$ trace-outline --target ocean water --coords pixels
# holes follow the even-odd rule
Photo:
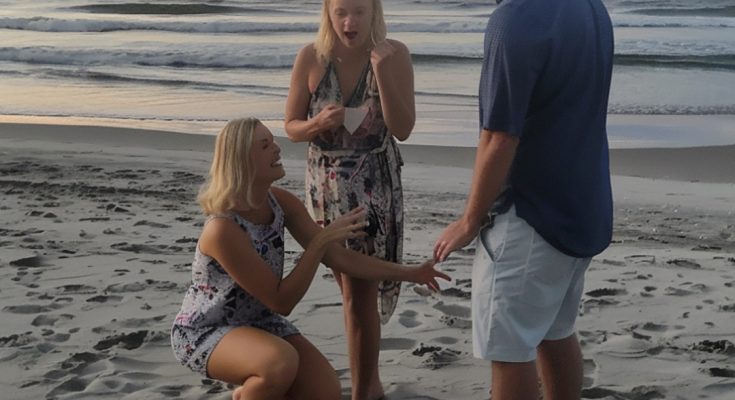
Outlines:
[[[103,0],[0,0],[0,121],[77,123],[159,129],[214,135],[227,119],[247,115],[258,116],[282,136],[282,119],[292,63],[298,49],[313,40],[319,20],[320,1],[274,0],[163,1],[145,0],[111,1]],[[732,0],[604,0],[614,23],[616,51],[610,106],[609,135],[612,147],[677,146],[735,144],[735,5]],[[473,146],[477,139],[477,90],[482,54],[483,29],[496,4],[487,0],[384,0],[389,36],[407,44],[412,53],[416,83],[417,125],[408,143]]]

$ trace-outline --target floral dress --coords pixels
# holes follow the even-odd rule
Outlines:
[[[192,266],[192,282],[185,295],[182,306],[174,321],[171,333],[171,341],[175,357],[184,365],[195,371],[207,376],[207,363],[212,351],[225,334],[235,327],[246,326],[258,328],[280,337],[299,334],[298,329],[284,317],[271,311],[264,304],[244,290],[235,282],[216,260],[202,253],[197,245]],[[254,224],[234,213],[208,216],[207,223],[215,218],[230,218],[249,234],[253,246],[277,277],[282,278],[284,255],[284,222],[283,211],[270,191],[268,198],[275,217],[271,224],[261,225]]]
[[[347,101],[343,101],[335,68],[330,61],[321,80],[310,100],[309,117],[315,117],[326,105],[335,104],[358,108],[366,111],[365,117],[352,134],[343,126],[336,132],[319,136],[309,143],[306,177],[306,188],[307,206],[312,216],[323,227],[357,206],[364,206],[368,212],[367,238],[348,241],[348,248],[389,261],[401,263],[402,257],[403,219],[403,202],[400,170],[402,162],[398,148],[384,121],[379,95],[369,61],[364,68],[355,90]],[[378,309],[382,323],[386,323],[394,311],[400,290],[400,282],[383,281],[379,283]]]

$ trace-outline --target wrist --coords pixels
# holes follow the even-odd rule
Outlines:
[[[398,273],[399,275],[396,280],[403,280],[416,283],[417,281],[414,273],[417,268],[416,266],[408,266],[404,264],[398,264]]]
[[[320,133],[325,130],[324,126],[325,124],[323,115],[319,114],[317,116],[312,119],[313,123],[312,128],[312,138]]]
[[[473,213],[466,213],[462,215],[462,216],[459,220],[462,225],[469,228],[476,226],[479,226],[480,222],[484,217],[484,215],[477,215]]]
[[[308,247],[309,248],[314,252],[317,253],[322,254],[325,252],[329,242],[325,240],[322,234],[321,233],[317,235],[316,235],[310,243]]]

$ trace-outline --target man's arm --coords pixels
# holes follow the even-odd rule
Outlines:
[[[514,158],[519,139],[504,132],[482,130],[478,145],[469,196],[462,217],[448,226],[443,232],[435,243],[434,252],[435,259],[440,262],[445,260],[452,252],[465,246],[476,236],[486,215],[499,195],[505,183]]]

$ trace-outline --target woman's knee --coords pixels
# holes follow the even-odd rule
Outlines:
[[[284,388],[289,388],[294,381],[298,372],[299,362],[299,355],[296,349],[289,345],[284,345],[283,347],[274,352],[262,366],[258,375],[262,378],[264,385]]]

